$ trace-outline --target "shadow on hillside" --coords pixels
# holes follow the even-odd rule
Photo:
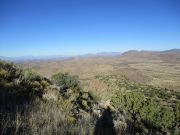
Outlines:
[[[116,135],[116,132],[114,126],[113,120],[112,113],[109,107],[103,112],[103,113],[99,120],[96,122],[95,130],[94,131],[94,135]]]

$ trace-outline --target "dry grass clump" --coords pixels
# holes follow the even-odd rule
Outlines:
[[[21,110],[17,111],[15,116],[13,120],[9,113],[6,118],[4,117],[0,122],[4,124],[3,125],[0,133],[5,135],[8,134],[34,135],[70,135],[68,134],[75,135],[92,135],[95,123],[93,117],[89,116],[90,117],[85,116],[78,120],[74,118],[71,112],[70,107],[60,101],[58,104],[56,102],[50,101],[44,101],[36,100],[35,102],[30,105],[27,106],[27,110],[23,113],[23,110]]]

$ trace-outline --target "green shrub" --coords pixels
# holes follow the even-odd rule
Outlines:
[[[94,91],[89,91],[89,95],[92,97],[95,102],[99,102],[101,100],[101,96],[100,98]]]
[[[79,85],[78,77],[76,76],[72,76],[67,73],[60,73],[56,74],[51,77],[53,82],[57,85],[60,86],[60,92],[63,96],[67,90],[68,89],[76,89],[78,90],[80,88]]]
[[[115,84],[111,89],[112,89],[116,88],[114,94],[111,99],[111,102],[115,109],[126,114],[131,117],[131,118],[135,123],[140,122],[144,123],[142,125],[146,126],[149,130],[154,129],[158,130],[162,132],[169,132],[174,133],[179,126],[180,120],[180,106],[178,98],[174,99],[171,97],[176,97],[179,93],[177,92],[175,93],[169,90],[165,90],[161,88],[156,88],[156,87],[137,84],[129,82],[128,80],[119,78],[119,77],[112,76],[107,79],[109,77],[105,77],[107,83],[112,83],[112,77]]]

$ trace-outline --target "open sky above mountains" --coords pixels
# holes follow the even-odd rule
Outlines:
[[[59,0],[0,0],[0,56],[9,56],[46,55],[77,55],[89,53],[104,52],[121,52],[133,49],[142,50],[164,50],[172,48],[180,48],[180,0]]]

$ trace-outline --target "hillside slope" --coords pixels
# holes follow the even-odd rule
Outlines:
[[[49,77],[56,73],[61,72],[68,72],[74,75],[79,75],[81,80],[93,80],[94,77],[99,74],[117,75],[121,75],[125,76],[132,81],[143,84],[147,84],[155,86],[158,86],[179,91],[180,87],[179,80],[180,82],[180,55],[179,51],[175,50],[170,50],[168,51],[157,52],[139,51],[130,51],[123,54],[119,56],[111,57],[101,57],[89,58],[77,59],[73,59],[62,61],[27,61],[20,64],[23,68],[29,68],[39,73],[44,76]]]
[[[171,134],[177,135],[180,131],[180,93],[171,90],[158,87],[154,87],[149,85],[142,85],[131,81],[124,77],[116,75],[100,75],[93,78],[102,82],[101,85],[107,85],[107,91],[102,91],[102,93],[93,93],[90,91],[86,91],[80,82],[77,76],[73,76],[66,73],[62,73],[54,74],[50,80],[37,74],[29,70],[23,70],[12,64],[4,62],[0,62],[0,110],[0,130],[1,134],[28,134],[32,135],[39,134],[51,134],[94,135],[117,135],[140,134],[152,134],[156,135]],[[97,88],[101,89],[104,87],[99,87]],[[91,89],[97,89],[95,87]]]

